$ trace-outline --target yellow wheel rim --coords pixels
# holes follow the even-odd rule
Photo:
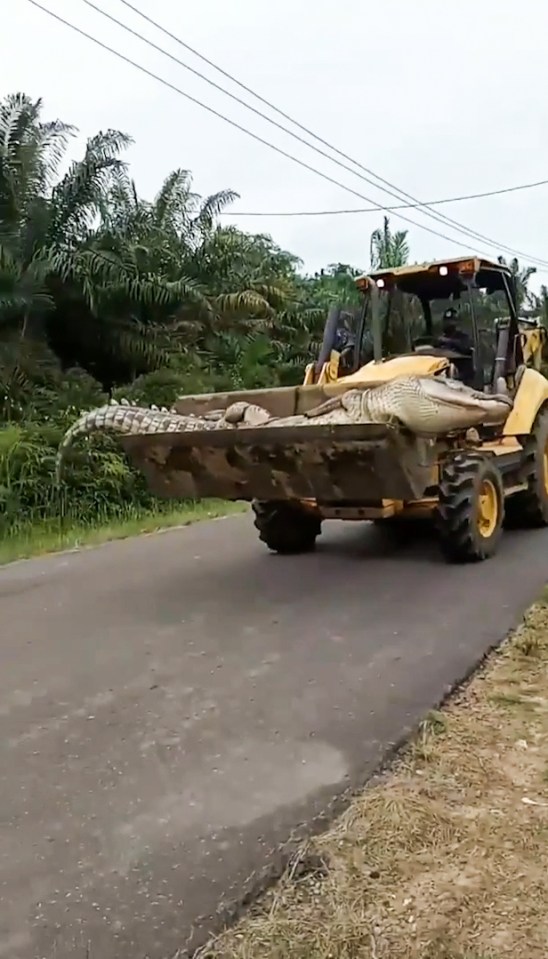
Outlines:
[[[543,474],[544,484],[545,490],[548,496],[548,437],[545,444],[543,459]]]
[[[479,534],[484,538],[488,538],[492,535],[496,528],[499,515],[499,499],[496,488],[492,480],[488,479],[484,479],[481,486],[479,494],[477,524]]]

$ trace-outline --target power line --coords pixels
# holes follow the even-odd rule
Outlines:
[[[87,5],[103,16],[163,55],[198,77],[233,100],[327,159],[378,189],[380,189],[370,178],[359,173],[348,166],[312,144],[300,136],[249,104],[200,72],[138,32],[100,7],[91,0],[81,0]],[[538,262],[548,266],[547,262],[493,240],[465,227],[458,225],[456,231],[471,238],[475,243],[478,239],[498,250],[502,250],[513,255],[518,255]],[[417,201],[416,208],[425,215],[445,225],[446,222],[450,222],[448,218],[430,210],[421,208],[425,205]],[[167,32],[170,37],[177,38],[125,0],[120,1],[126,5],[163,32]],[[398,198],[398,194],[392,191],[381,188],[386,193]],[[357,161],[350,160],[357,166]],[[368,198],[368,202],[376,202]],[[335,149],[328,144],[330,149]]]
[[[373,207],[364,207],[360,208],[334,209],[327,210],[297,211],[221,211],[221,215],[244,217],[300,217],[338,215],[377,212],[379,208]],[[428,201],[427,205],[432,206],[491,197],[507,194],[543,186],[548,184],[548,179],[492,191],[463,195]],[[385,207],[386,211],[396,211],[400,209],[414,209],[421,205],[411,203]]]
[[[118,1],[170,38],[189,51],[251,95],[330,150],[364,171],[369,177],[361,175],[306,141],[231,93],[183,62],[178,61],[183,67],[191,71],[203,79],[263,118],[330,160],[379,189],[398,199],[402,197],[412,201],[411,206],[427,216],[445,225],[450,225],[459,232],[474,239],[478,239],[492,247],[529,260],[548,265],[548,261],[510,247],[473,230],[445,215],[429,209],[429,204],[424,203],[337,148],[319,136],[222,68],[146,14],[127,0]],[[173,59],[177,60],[172,55],[124,24],[109,15],[88,0],[82,0],[90,6],[94,6],[96,10]],[[370,176],[392,189],[384,189],[369,179]]]
[[[114,16],[96,5],[92,0],[82,0],[82,2],[103,16],[166,57],[204,81],[217,90],[277,128],[351,174],[358,177],[378,189],[377,185],[368,177],[364,176],[330,155],[310,142],[254,107],[188,64]],[[471,231],[458,229],[457,232],[476,240],[481,237]],[[444,224],[444,219],[437,214],[419,210]],[[494,242],[489,244],[513,254],[514,250]],[[157,24],[144,14],[140,15],[163,31],[165,29]],[[384,188],[383,192],[398,198],[398,194]],[[377,203],[376,210],[388,209]],[[366,197],[368,202],[375,203],[372,199]],[[137,13],[142,13],[130,5]],[[418,208],[423,205],[417,204]]]
[[[318,176],[367,202],[375,203],[375,201],[291,154],[255,133],[184,91],[179,87],[123,54],[117,50],[45,7],[36,0],[27,0],[34,6],[80,35],[85,37],[93,43],[144,73],[203,109],[288,159]],[[398,213],[398,217],[416,227],[439,237],[462,248],[462,242]],[[386,212],[386,207],[380,204],[375,204],[376,209]],[[544,266],[548,266],[548,262],[537,260]]]
[[[90,0],[82,1],[102,15],[205,81],[251,111],[329,160],[356,176],[397,199],[404,195],[417,202],[413,206],[420,212],[443,225],[455,224],[454,229],[475,241],[479,240],[498,250],[502,250],[514,256],[520,256],[543,265],[548,265],[547,261],[500,243],[429,209],[423,202],[419,201],[395,187],[398,193],[378,186],[368,176],[364,176],[336,159],[244,101],[173,55],[99,7]],[[220,71],[260,100],[264,99],[206,58],[126,0],[119,1],[171,38]],[[267,101],[264,101],[272,108],[334,151],[348,159],[354,164],[390,186],[394,186],[317,136]],[[387,210],[379,204],[376,208]],[[373,203],[377,202],[369,199]]]
[[[375,203],[370,198],[330,176],[261,137],[178,87],[174,84],[118,51],[102,41],[45,7],[36,0],[27,1],[72,30],[90,40],[98,46],[139,70],[213,115],[229,124],[284,157],[291,160],[307,170],[316,174],[325,180],[368,202]],[[399,218],[418,228],[426,231],[462,248],[462,242],[414,221],[402,214],[398,214]],[[387,209],[380,204],[376,204],[376,209],[383,211]]]

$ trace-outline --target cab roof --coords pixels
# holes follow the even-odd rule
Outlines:
[[[475,279],[476,286],[487,289],[489,293],[505,289],[505,279],[510,279],[512,275],[509,267],[492,260],[472,254],[468,256],[378,270],[356,278],[356,287],[365,292],[372,280],[379,286],[388,290],[396,288],[405,293],[413,294],[426,299],[447,298],[451,295],[466,290],[465,282],[470,279]]]

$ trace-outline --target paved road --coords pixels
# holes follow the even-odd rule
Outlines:
[[[270,555],[258,542],[245,515],[76,553],[15,564],[0,571],[0,717],[0,957],[80,959],[91,942],[91,955],[106,959],[166,959],[195,932],[192,945],[200,943],[220,901],[236,897],[244,881],[300,821],[320,812],[331,795],[366,777],[385,752],[512,625],[548,579],[548,533],[508,534],[500,555],[481,566],[451,567],[440,562],[433,543],[424,542],[398,550],[370,526],[329,525],[316,555],[288,559]]]

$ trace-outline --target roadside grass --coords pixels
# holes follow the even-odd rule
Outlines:
[[[214,500],[204,502],[188,503],[176,509],[161,508],[139,512],[134,509],[128,509],[126,514],[114,519],[105,519],[104,523],[85,524],[80,520],[63,518],[19,525],[3,535],[0,541],[0,565],[17,560],[62,550],[97,545],[146,533],[151,533],[181,525],[185,525],[234,513],[243,512],[246,508],[245,504]]]
[[[529,611],[522,625],[486,662],[474,678],[441,709],[425,718],[416,736],[392,769],[354,799],[344,815],[322,836],[305,843],[280,882],[263,897],[242,920],[199,953],[212,959],[438,959],[543,959],[548,956],[548,650],[548,593]]]

